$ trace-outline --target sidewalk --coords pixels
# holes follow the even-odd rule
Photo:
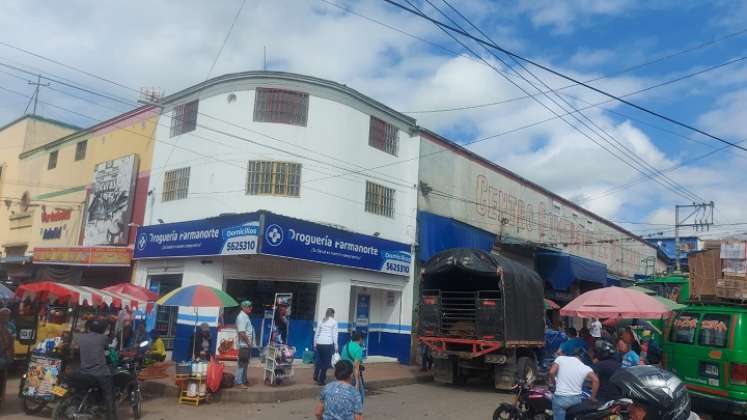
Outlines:
[[[251,387],[248,389],[232,388],[221,390],[219,397],[221,401],[248,403],[262,403],[287,401],[315,397],[319,394],[321,387],[312,381],[313,365],[296,364],[294,378],[283,384],[272,386],[265,385],[263,381],[263,370],[258,361],[250,365],[248,374]],[[372,390],[432,381],[434,376],[430,373],[422,373],[417,367],[401,365],[397,362],[383,361],[367,361],[365,375],[366,389]],[[168,378],[147,380],[143,382],[143,393],[149,397],[177,397],[179,391],[174,379],[174,366],[171,362],[167,370]],[[224,371],[233,373],[236,368],[236,362],[224,362],[226,367]],[[327,377],[327,382],[334,381],[333,370],[329,369]]]

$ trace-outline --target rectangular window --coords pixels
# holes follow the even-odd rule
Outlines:
[[[190,171],[190,167],[186,167],[165,172],[162,197],[162,201],[172,201],[187,198],[189,185]]]
[[[731,316],[724,314],[705,314],[701,322],[701,327],[699,337],[699,344],[705,346],[726,347],[728,342],[730,322]]]
[[[87,148],[87,140],[86,140],[76,143],[75,161],[79,161],[85,159]]]
[[[257,88],[256,92],[253,121],[258,122],[267,122],[288,124],[302,126],[307,126],[309,102],[309,95],[306,93],[286,90],[267,88]]]
[[[367,181],[366,184],[365,210],[368,212],[388,217],[394,217],[394,207],[395,191],[394,189],[383,186]]]
[[[54,151],[49,154],[48,166],[48,170],[50,170],[56,168],[57,164],[58,155],[58,151]]]
[[[395,126],[372,116],[370,118],[369,145],[375,148],[395,156],[398,154],[398,130]]]
[[[301,169],[301,164],[288,162],[262,161],[249,161],[248,164],[246,194],[251,195],[272,195],[294,197],[298,197],[300,193]]]
[[[195,100],[190,102],[176,106],[174,109],[171,122],[171,130],[170,137],[173,137],[196,130],[196,125],[199,100]]]
[[[699,315],[694,313],[682,313],[673,321],[672,335],[671,340],[678,343],[693,344],[695,341],[695,336],[697,328]]]

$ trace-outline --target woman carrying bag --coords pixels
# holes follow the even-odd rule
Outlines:
[[[326,385],[326,375],[327,371],[332,365],[332,355],[338,351],[338,325],[334,317],[335,311],[331,308],[327,308],[324,320],[318,325],[314,338],[314,349],[316,354],[314,374],[314,381],[321,386]]]
[[[364,337],[362,333],[358,331],[352,333],[351,340],[344,346],[340,353],[341,359],[346,360],[353,364],[354,368],[352,385],[357,388],[361,396],[361,401],[364,401],[365,391],[365,384],[363,376],[363,372],[365,368],[363,365],[363,349]]]

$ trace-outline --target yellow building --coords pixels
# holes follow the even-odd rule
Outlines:
[[[36,148],[49,142],[79,130],[79,128],[65,123],[33,115],[25,115],[0,128],[0,280],[6,280],[7,275],[23,277],[29,273],[30,261],[29,234],[36,203],[31,202],[31,192],[34,188],[36,180],[22,176],[20,156],[23,152]]]
[[[26,255],[31,256],[33,263],[32,279],[61,281],[98,286],[130,280],[131,245],[135,232],[134,226],[141,224],[146,204],[153,146],[158,110],[149,106],[145,106],[85,129],[62,136],[55,140],[24,149],[18,156],[17,177],[30,181],[22,193],[28,197],[27,219],[22,226],[17,226],[8,237],[11,243],[26,243]]]

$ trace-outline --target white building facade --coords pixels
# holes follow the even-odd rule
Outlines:
[[[149,197],[143,227],[139,227],[135,251],[134,282],[162,294],[180,286],[199,284],[222,289],[238,300],[249,299],[254,302],[253,323],[261,336],[264,311],[272,306],[276,293],[289,293],[292,301],[288,341],[300,351],[310,346],[314,327],[328,308],[334,308],[343,340],[355,328],[367,332],[369,354],[395,357],[406,363],[410,358],[413,292],[412,249],[416,236],[419,139],[415,121],[343,85],[306,76],[275,72],[250,72],[217,77],[162,99],[163,110],[156,131]],[[181,308],[177,317],[164,308],[155,323],[162,335],[178,337],[173,349],[176,360],[188,358],[189,345],[178,341],[198,322],[233,324],[237,310]]]

